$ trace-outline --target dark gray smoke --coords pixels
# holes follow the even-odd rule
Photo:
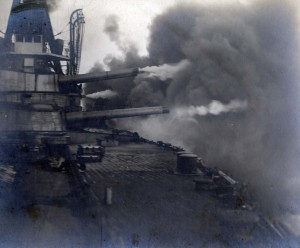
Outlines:
[[[124,51],[125,61],[110,57],[105,62],[112,70],[120,68],[154,66],[178,63],[184,60],[189,62],[170,77],[165,78],[141,75],[133,81],[123,79],[119,84],[115,82],[109,83],[112,90],[117,91],[124,105],[139,106],[167,105],[173,110],[169,117],[152,117],[138,122],[129,120],[121,122],[123,126],[140,132],[140,134],[152,139],[170,141],[193,151],[202,156],[209,165],[221,168],[248,184],[254,194],[271,211],[296,211],[300,197],[298,191],[300,184],[298,177],[300,170],[296,167],[299,160],[298,129],[299,123],[297,73],[296,60],[298,51],[296,14],[292,5],[287,2],[275,1],[263,1],[247,6],[238,5],[217,7],[186,3],[172,7],[153,21],[150,31],[149,56],[144,58],[139,57],[133,46]],[[224,106],[228,106],[234,101],[247,102],[242,111],[233,111],[221,112],[217,115],[176,115],[176,109],[209,106],[216,100]]]
[[[110,37],[111,41],[117,42],[118,43],[120,39],[120,35],[119,22],[118,17],[115,15],[110,15],[106,20],[104,26],[104,32]]]
[[[114,42],[120,50],[126,53],[126,51],[130,49],[124,40],[122,40],[122,36],[121,31],[119,25],[119,20],[118,16],[114,15],[111,15],[106,18],[104,26],[104,32],[109,36],[110,40]]]
[[[50,12],[53,11],[54,11],[58,8],[59,4],[59,1],[57,0],[46,0],[48,8]]]

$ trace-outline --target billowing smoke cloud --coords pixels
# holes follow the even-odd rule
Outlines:
[[[118,17],[115,15],[111,15],[106,19],[105,23],[104,32],[110,37],[111,41],[118,42],[119,42],[120,38],[120,32],[119,28]]]
[[[118,124],[137,131],[142,135],[152,139],[170,141],[195,152],[204,158],[208,165],[218,167],[228,171],[236,178],[248,184],[252,192],[268,210],[281,212],[295,210],[299,211],[300,202],[299,191],[299,170],[297,166],[299,159],[298,125],[299,127],[297,72],[296,54],[298,54],[296,14],[291,3],[277,1],[257,1],[250,5],[204,6],[200,4],[185,3],[174,6],[154,20],[150,29],[149,57],[140,57],[133,45],[124,50],[125,59],[109,58],[104,62],[112,69],[139,67],[167,64],[161,68],[173,68],[185,61],[184,66],[170,74],[160,74],[160,67],[148,67],[148,74],[138,76],[135,80],[123,79],[119,83],[111,82],[110,87],[119,94],[124,105],[139,106],[167,105],[173,110],[168,117],[152,117],[141,120],[125,120]],[[175,111],[184,108],[189,115],[179,118]]]
[[[109,99],[117,96],[118,94],[119,93],[109,90],[105,90],[103,91],[97,92],[90,94],[86,95],[87,98],[94,99],[100,99],[98,98],[105,99]]]
[[[109,37],[111,41],[115,42],[115,43],[120,50],[124,52],[128,49],[128,45],[129,45],[126,41],[122,39],[122,36],[121,31],[119,25],[119,20],[118,16],[114,15],[110,15],[106,18],[104,26],[104,31]]]

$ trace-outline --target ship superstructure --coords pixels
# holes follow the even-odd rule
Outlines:
[[[264,247],[268,244],[283,244],[283,234],[288,234],[287,229],[265,217],[256,205],[252,203],[246,189],[235,180],[220,170],[208,167],[200,157],[171,144],[144,139],[136,133],[125,130],[116,130],[107,126],[105,121],[111,119],[167,113],[169,111],[161,106],[127,109],[118,109],[86,112],[81,110],[82,89],[81,84],[135,76],[139,73],[139,69],[127,69],[114,72],[102,72],[79,75],[79,70],[83,37],[84,15],[80,9],[73,12],[70,18],[70,43],[66,44],[54,36],[45,0],[13,0],[11,12],[5,36],[0,42],[0,151],[0,218],[2,225],[0,246],[7,247],[251,247]],[[89,128],[89,123],[98,126],[98,128]]]
[[[14,0],[12,6],[6,33],[4,39],[1,40],[0,89],[0,116],[1,120],[0,127],[0,141],[5,151],[9,145],[9,150],[21,153],[25,149],[39,151],[39,155],[62,157],[66,160],[70,160],[70,153],[68,145],[72,142],[68,133],[76,125],[75,120],[84,126],[84,120],[89,119],[103,120],[108,119],[110,114],[106,112],[107,116],[102,112],[83,113],[80,104],[82,96],[82,84],[99,80],[106,80],[124,77],[133,77],[139,73],[137,69],[114,72],[106,72],[95,74],[78,75],[83,37],[84,15],[80,9],[73,12],[70,18],[70,42],[66,45],[62,39],[58,39],[54,37],[46,0]],[[160,108],[124,110],[115,111],[113,118],[141,115],[165,113],[166,109]]]

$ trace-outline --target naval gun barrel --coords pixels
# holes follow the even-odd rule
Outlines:
[[[87,120],[94,120],[101,119],[105,120],[117,118],[124,118],[129,117],[142,116],[158,114],[162,114],[169,113],[169,111],[167,108],[160,106],[156,107],[149,107],[137,108],[121,109],[107,110],[99,111],[77,112],[71,112],[66,114],[66,117],[68,121],[74,121],[72,122]]]
[[[116,79],[130,77],[134,77],[138,75],[140,71],[139,72],[139,68],[135,68],[133,69],[124,69],[112,72],[110,71],[83,74],[59,76],[58,81],[60,83],[75,83],[79,84],[86,83],[90,83],[94,82],[101,81]]]

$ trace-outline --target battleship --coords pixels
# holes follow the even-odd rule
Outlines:
[[[79,74],[85,19],[82,9],[75,10],[70,17],[70,40],[67,44],[54,36],[48,11],[46,0],[13,0],[11,11],[5,35],[0,41],[1,62],[0,67],[0,149],[1,153],[0,176],[1,218],[0,247],[7,247],[263,247],[267,244],[279,245],[290,234],[286,227],[277,222],[273,222],[261,213],[257,204],[251,198],[243,185],[220,170],[211,168],[198,156],[172,144],[145,139],[135,132],[114,129],[107,124],[107,120],[168,113],[168,109],[162,106],[122,109],[83,111],[81,105],[83,97],[82,84],[135,76],[140,73],[139,69],[127,69],[97,73]]]

